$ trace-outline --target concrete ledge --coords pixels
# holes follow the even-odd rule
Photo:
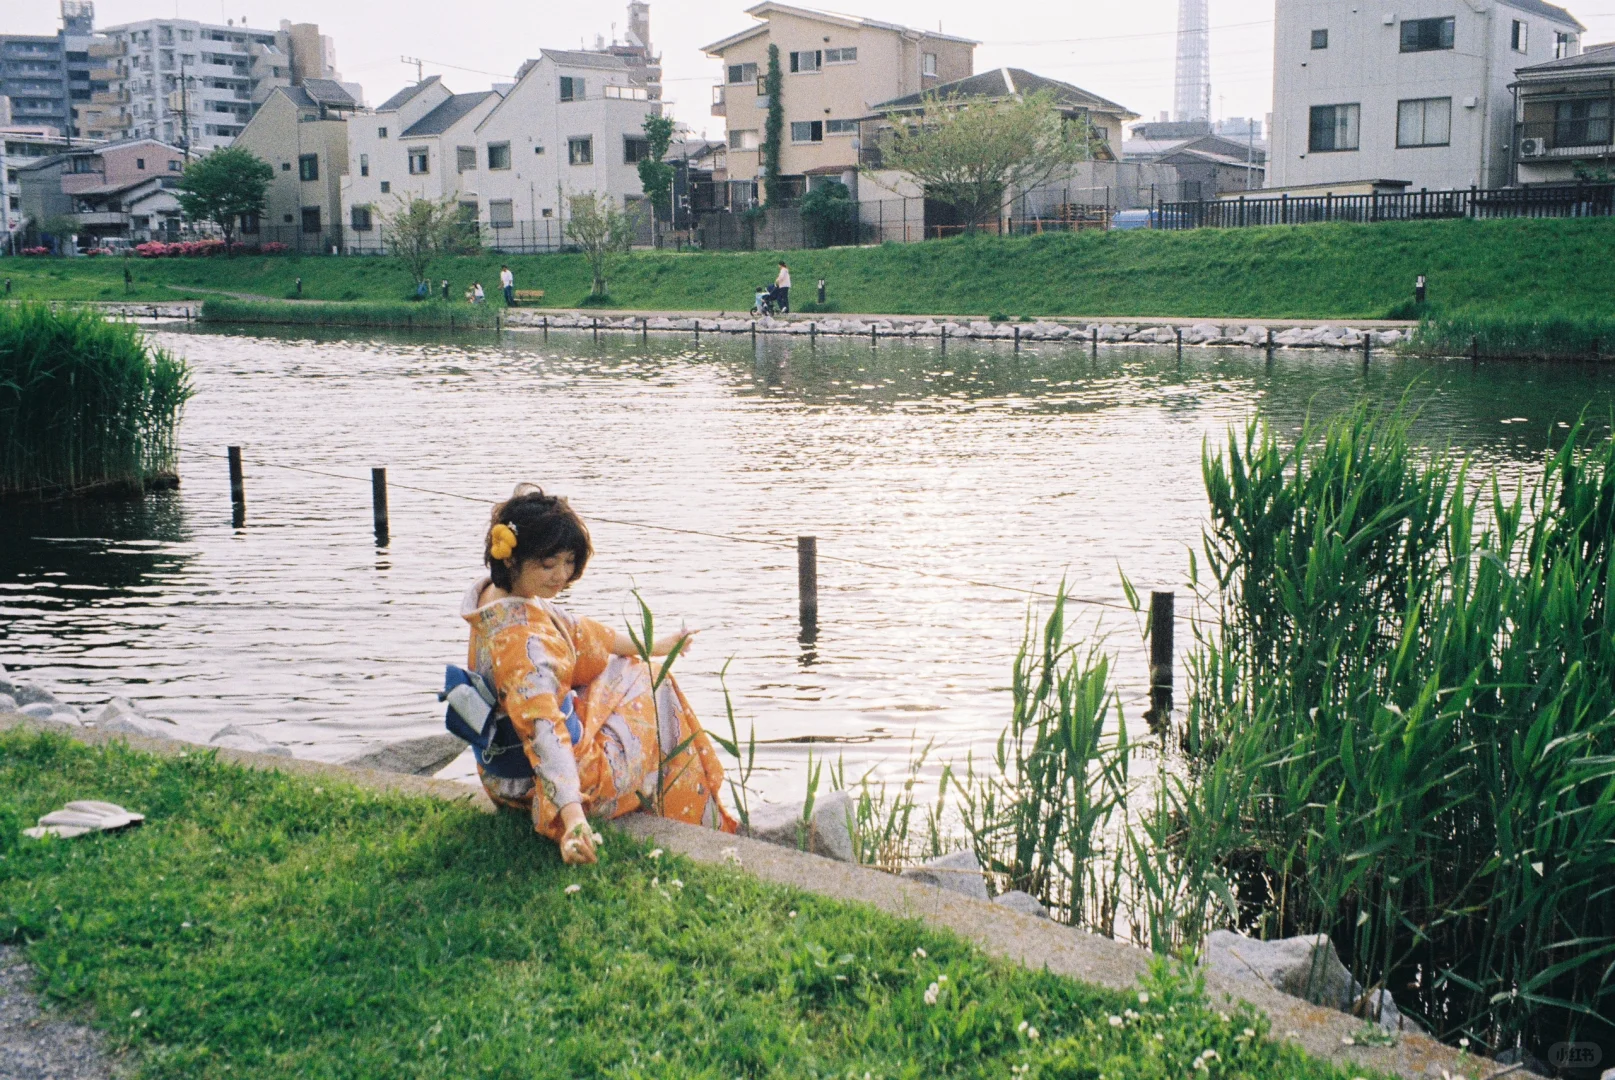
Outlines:
[[[1131,990],[1148,967],[1149,955],[1143,950],[942,889],[913,883],[873,869],[664,819],[634,814],[613,823],[625,833],[708,865],[729,863],[729,848],[739,855],[743,869],[761,879],[836,900],[862,904],[956,934],[978,945],[989,955],[1118,990]],[[1492,1062],[1468,1057],[1424,1035],[1404,1034],[1394,1047],[1347,1046],[1342,1040],[1364,1027],[1359,1020],[1262,987],[1230,982],[1207,972],[1207,991],[1212,1001],[1245,1000],[1271,1017],[1275,1037],[1295,1042],[1309,1053],[1347,1068],[1359,1067],[1421,1080],[1443,1076],[1479,1078],[1496,1074],[1525,1075]],[[39,720],[19,714],[0,714],[0,731],[20,726],[60,734],[92,746],[122,741],[132,748],[166,757],[205,751],[244,767],[350,784],[368,790],[464,802],[487,813],[496,809],[480,788],[466,784],[133,736],[103,735],[85,728]]]

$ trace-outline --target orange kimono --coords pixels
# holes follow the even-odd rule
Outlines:
[[[461,607],[470,628],[468,665],[493,687],[531,765],[534,777],[513,779],[492,775],[478,762],[479,775],[490,798],[498,804],[530,812],[535,830],[559,842],[563,832],[560,808],[577,801],[591,818],[613,818],[639,809],[733,833],[738,825],[719,802],[723,772],[712,743],[670,675],[653,691],[653,671],[639,658],[612,655],[613,631],[599,622],[573,616],[552,601],[512,597],[477,606],[489,579],[485,577],[469,588]],[[582,735],[574,743],[563,708],[569,691],[575,691],[573,711]]]

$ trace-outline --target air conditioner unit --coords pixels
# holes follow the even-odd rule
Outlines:
[[[1538,157],[1545,155],[1547,151],[1547,140],[1543,138],[1521,138],[1520,143],[1520,154],[1521,158]]]

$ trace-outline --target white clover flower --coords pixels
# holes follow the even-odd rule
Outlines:
[[[663,849],[659,848],[656,848],[648,853],[648,857],[654,859],[659,859],[663,853]]]
[[[1354,1046],[1356,1043],[1354,1038],[1351,1035],[1341,1036],[1341,1043],[1346,1046]]]
[[[1029,1027],[1027,1031],[1028,1038],[1036,1041],[1039,1037],[1039,1031],[1034,1027]]]
[[[948,980],[948,976],[945,974],[939,974],[937,977],[937,981],[940,983],[944,983]]]
[[[591,835],[591,839],[594,846],[603,850],[604,842],[604,838],[602,834],[594,831]]]
[[[1123,1017],[1116,1015],[1112,1015],[1108,1017],[1109,1024],[1114,1028],[1118,1028],[1122,1026],[1124,1022]]]
[[[913,952],[912,957],[918,959],[923,959],[927,957],[927,954],[923,947],[916,947]]]
[[[575,883],[566,886],[564,891],[567,895],[571,895],[581,891],[582,885]]]
[[[1201,1058],[1206,1061],[1216,1060],[1221,1058],[1216,1049],[1208,1048],[1201,1053]]]
[[[1462,1048],[1466,1049],[1470,1045],[1470,1041],[1467,1036],[1459,1038],[1458,1045]]]
[[[1154,1034],[1154,1038],[1156,1041],[1163,1042],[1165,1041],[1165,1037],[1163,1033],[1158,1032]]]
[[[653,876],[651,883],[650,883],[652,888],[658,888],[660,884],[659,881],[659,877]]]
[[[929,1006],[936,1006],[940,992],[940,988],[938,982],[932,982],[925,991],[924,996],[925,1003]]]
[[[1256,1032],[1253,1028],[1247,1027],[1242,1030],[1242,1035],[1247,1038],[1253,1038],[1256,1036]]]
[[[730,846],[721,849],[720,855],[725,862],[735,865],[741,865],[742,861],[737,846]]]
[[[673,879],[669,882],[670,887],[682,890],[684,886],[681,880],[677,879]]]
[[[1137,996],[1138,1002],[1141,1004],[1148,1004],[1150,1000],[1150,996],[1148,992],[1140,991]]]
[[[1022,1020],[1017,1027],[1017,1030],[1020,1034],[1026,1032],[1029,1026],[1029,1022]]]
[[[792,919],[796,918],[798,913],[794,910],[790,910],[788,913],[788,918]]]
[[[143,1014],[143,1008],[137,1008],[131,1012],[131,1018],[140,1018]]]
[[[1132,1021],[1140,1018],[1140,1014],[1130,1008],[1124,1010],[1123,1016],[1125,1020]]]

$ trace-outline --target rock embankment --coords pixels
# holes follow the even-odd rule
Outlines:
[[[645,316],[615,316],[578,313],[543,314],[518,310],[506,313],[506,325],[513,327],[592,330],[637,333],[657,332],[831,336],[1000,341],[1175,345],[1180,339],[1184,345],[1203,346],[1266,347],[1271,332],[1274,347],[1357,349],[1367,340],[1370,346],[1390,347],[1410,341],[1411,331],[1398,328],[1358,328],[1333,324],[1279,329],[1256,323],[1202,322],[1186,326],[1149,322],[1080,322],[1051,321],[1017,322],[924,317],[867,317],[785,318]]]

